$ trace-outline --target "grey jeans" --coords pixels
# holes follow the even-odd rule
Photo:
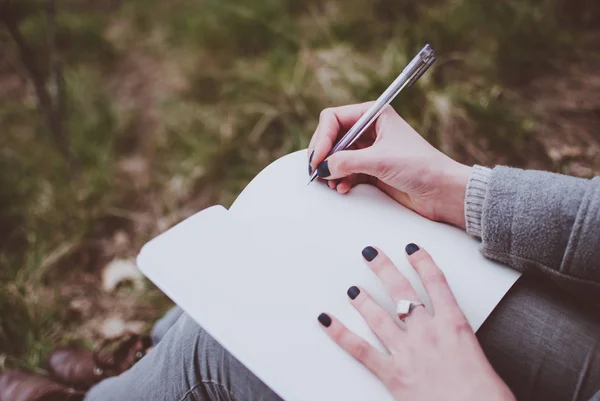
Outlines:
[[[477,333],[480,342],[492,365],[513,391],[519,400],[573,400],[589,400],[600,388],[600,308],[588,306],[543,277],[523,276],[505,297]],[[131,369],[117,377],[108,379],[93,387],[86,397],[85,401],[148,400],[175,401],[206,400],[231,401],[238,400],[280,400],[280,398],[232,356],[180,309],[174,308],[156,324],[152,334],[156,347]]]

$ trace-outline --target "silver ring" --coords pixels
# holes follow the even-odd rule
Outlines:
[[[424,307],[423,303],[410,300],[400,300],[397,304],[396,311],[398,318],[403,321],[407,317],[411,314],[414,309],[420,306]]]

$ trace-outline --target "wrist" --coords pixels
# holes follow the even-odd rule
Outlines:
[[[451,162],[440,170],[438,177],[438,185],[439,190],[435,207],[435,220],[445,222],[461,228],[465,229],[466,225],[465,216],[465,199],[467,186],[472,171],[471,167],[451,160]]]

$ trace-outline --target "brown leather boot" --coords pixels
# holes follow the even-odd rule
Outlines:
[[[70,388],[66,387],[40,375],[18,371],[8,371],[0,375],[0,401],[82,401],[86,393]]]
[[[60,382],[81,390],[87,390],[95,384],[109,377],[116,376],[127,370],[136,362],[143,357],[152,344],[149,336],[129,335],[124,339],[112,340],[103,344],[98,350],[94,351],[71,348],[59,348],[50,355],[47,365],[48,371],[53,378]]]

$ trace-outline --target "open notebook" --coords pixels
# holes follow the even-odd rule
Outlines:
[[[340,349],[323,333],[316,319],[320,312],[326,311],[341,319],[348,327],[382,350],[382,346],[347,299],[346,290],[352,285],[362,286],[392,314],[394,307],[381,285],[363,261],[361,251],[367,244],[382,248],[415,286],[424,302],[428,303],[418,278],[406,260],[403,246],[412,241],[426,248],[444,271],[453,290],[472,327],[477,329],[516,280],[519,273],[483,258],[478,250],[478,242],[460,230],[425,219],[401,206],[374,187],[361,185],[342,196],[318,181],[307,187],[306,152],[300,151],[281,158],[262,171],[239,196],[229,211],[217,205],[200,212],[162,234],[144,246],[138,257],[138,265],[147,276],[229,351],[284,399],[293,401],[336,400],[392,400],[391,396],[379,381],[367,370]]]

